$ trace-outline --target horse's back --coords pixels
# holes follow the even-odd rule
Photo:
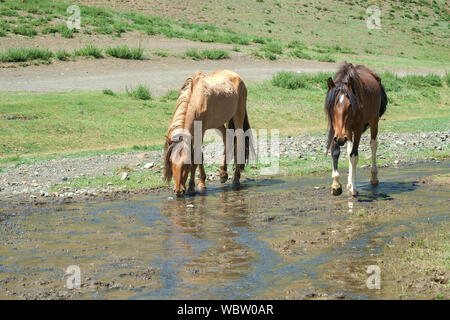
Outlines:
[[[354,66],[363,84],[364,107],[367,111],[364,115],[364,121],[368,122],[372,119],[378,119],[385,112],[386,108],[386,103],[383,98],[385,97],[385,93],[381,83],[381,78],[374,72],[363,65]]]
[[[372,86],[379,89],[380,87],[381,82],[381,78],[374,72],[363,65],[357,65],[355,68],[360,78],[365,86]]]
[[[219,70],[212,73],[204,75],[197,81],[193,89],[191,102],[196,111],[197,117],[203,120],[205,128],[215,128],[227,122],[231,119],[238,109],[240,92],[239,87],[243,82],[239,75],[229,70]]]

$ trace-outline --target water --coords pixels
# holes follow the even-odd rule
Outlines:
[[[17,212],[1,221],[0,276],[0,297],[39,298],[88,298],[155,299],[209,299],[300,298],[322,293],[332,297],[343,295],[349,298],[366,299],[391,297],[391,293],[383,290],[368,290],[365,284],[367,266],[376,262],[376,257],[385,244],[398,237],[411,236],[425,224],[431,225],[450,221],[448,206],[449,192],[433,186],[423,186],[415,181],[419,177],[449,172],[450,162],[436,164],[424,164],[396,169],[380,169],[380,185],[375,188],[369,185],[369,171],[358,170],[359,198],[345,196],[333,197],[329,194],[330,178],[326,175],[309,175],[300,177],[244,182],[238,189],[228,185],[209,185],[207,195],[168,200],[169,194],[157,194],[121,201],[33,209],[26,213]],[[69,291],[64,288],[67,277],[64,273],[69,265],[78,265],[81,270],[82,289]]]

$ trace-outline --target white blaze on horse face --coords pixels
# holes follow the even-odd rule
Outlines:
[[[340,98],[339,99],[339,103],[341,103],[342,104],[344,100],[344,96],[345,98],[344,94],[341,94]]]

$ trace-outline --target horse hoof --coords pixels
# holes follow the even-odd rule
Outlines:
[[[206,186],[200,186],[199,184],[198,189],[200,194],[202,195],[206,194]]]
[[[347,184],[347,188],[346,186],[347,190],[349,190],[351,189],[351,184]]]
[[[359,192],[355,190],[351,191],[352,198],[353,197],[357,197],[359,194]]]
[[[233,186],[240,186],[240,182],[238,179],[237,181],[235,180],[232,182]]]
[[[342,194],[342,188],[340,185],[337,189],[333,188],[331,188],[331,194],[334,196],[338,196]]]
[[[379,184],[379,180],[377,179],[371,179],[371,181],[370,181],[372,185],[378,185]]]
[[[228,175],[226,174],[222,176],[220,176],[220,181],[222,184],[226,182],[228,179]]]
[[[194,195],[195,193],[195,188],[193,189],[188,189],[188,192],[186,192],[190,195]]]

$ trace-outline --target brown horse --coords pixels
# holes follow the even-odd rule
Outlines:
[[[347,188],[353,196],[357,195],[355,179],[358,156],[358,149],[362,133],[370,126],[371,138],[370,144],[372,153],[371,182],[374,185],[378,184],[376,161],[378,123],[379,119],[386,110],[387,102],[387,97],[378,75],[362,65],[354,66],[350,63],[344,62],[333,79],[328,78],[328,91],[325,103],[325,110],[328,116],[330,130],[328,138],[327,149],[332,151],[333,166],[331,194],[336,195],[342,194],[342,188],[339,182],[338,161],[341,147],[347,142],[347,151],[349,158],[349,172]]]
[[[200,192],[204,192],[206,186],[205,182],[206,176],[203,163],[203,155],[197,156],[193,153],[196,147],[202,144],[205,131],[209,129],[219,129],[225,146],[222,163],[220,167],[220,177],[222,184],[228,180],[227,167],[227,159],[231,159],[227,153],[227,129],[224,124],[228,124],[228,129],[245,132],[250,129],[246,108],[247,90],[242,78],[234,72],[226,70],[219,70],[209,74],[197,73],[187,78],[180,91],[175,110],[166,138],[165,151],[165,177],[168,182],[173,176],[175,185],[174,190],[177,196],[183,196],[186,190],[185,185],[190,172],[190,179],[188,192],[192,194],[195,190],[195,173],[198,164],[200,172],[200,181],[198,187]],[[233,183],[238,184],[240,179],[240,172],[244,168],[249,156],[249,138],[248,135],[245,139],[245,161],[238,161],[237,144],[234,144],[235,171]],[[201,122],[201,132],[195,132],[196,123]],[[237,134],[232,136],[236,139]]]

